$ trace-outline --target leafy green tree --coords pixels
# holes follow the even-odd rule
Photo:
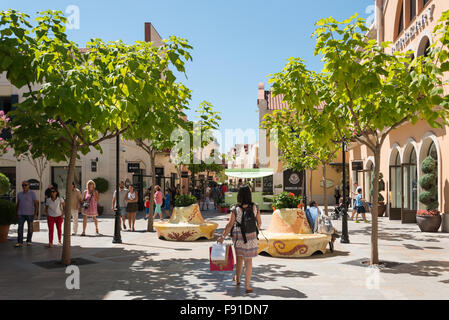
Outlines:
[[[321,55],[324,66],[322,73],[318,74],[307,70],[301,59],[291,59],[287,67],[290,71],[275,81],[275,92],[286,93],[285,101],[296,108],[297,112],[302,115],[302,128],[319,144],[335,143],[344,140],[356,142],[366,146],[374,155],[374,180],[379,182],[380,162],[380,150],[389,133],[402,124],[409,122],[415,123],[420,119],[424,119],[433,127],[441,126],[448,113],[447,105],[442,105],[442,90],[440,81],[433,65],[422,59],[411,60],[410,53],[397,53],[390,55],[384,50],[389,44],[379,44],[366,37],[367,31],[364,20],[355,16],[342,22],[329,18],[320,20],[315,31],[316,42],[315,55]],[[373,200],[371,247],[371,264],[379,264],[378,247],[378,183],[373,186]],[[318,105],[322,106],[319,111],[314,107]]]
[[[275,142],[281,152],[280,159],[286,167],[297,171],[308,170],[316,170],[320,164],[322,167],[323,194],[324,198],[325,214],[328,215],[327,186],[326,187],[327,175],[326,166],[335,159],[338,149],[338,145],[334,144],[318,144],[308,131],[302,130],[302,117],[294,108],[290,107],[279,110],[275,110],[272,114],[266,114],[262,124],[263,128],[269,132],[276,129]],[[283,73],[273,75],[272,82],[284,77]],[[310,183],[310,189],[312,189],[312,180]]]
[[[101,151],[100,143],[125,132],[131,127],[135,129],[141,124],[136,120],[149,109],[155,113],[164,113],[165,110],[156,107],[165,103],[166,88],[171,88],[175,78],[168,67],[173,64],[178,71],[183,71],[183,61],[179,57],[185,55],[184,41],[172,36],[162,47],[155,48],[151,43],[143,42],[127,45],[119,41],[106,44],[99,39],[90,40],[85,51],[81,49],[73,42],[68,40],[65,31],[66,19],[60,11],[44,11],[36,18],[34,27],[28,20],[30,16],[13,10],[0,12],[0,53],[1,59],[0,72],[6,71],[8,80],[17,88],[28,87],[28,92],[24,95],[25,100],[18,104],[16,110],[12,112],[12,138],[9,142],[17,156],[28,151],[34,158],[44,156],[50,161],[68,161],[67,187],[66,201],[70,202],[70,191],[74,175],[75,160],[80,154],[86,154],[93,148]],[[66,205],[64,229],[64,245],[62,255],[62,264],[70,264],[70,210]]]

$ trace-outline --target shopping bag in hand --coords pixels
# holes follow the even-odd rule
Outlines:
[[[214,244],[210,249],[210,271],[232,271],[234,267],[234,256],[232,248],[232,245],[218,244]]]
[[[35,232],[40,232],[40,225],[39,221],[33,221],[32,226],[32,231]]]

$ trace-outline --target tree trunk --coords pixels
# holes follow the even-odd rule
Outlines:
[[[309,193],[309,202],[315,200],[311,197],[313,197],[312,187],[313,177],[313,171],[314,170],[310,169],[310,178],[309,176],[310,181],[309,188],[308,187]]]
[[[153,152],[153,150],[150,154],[150,158],[151,164],[150,163],[151,170],[151,174],[152,186],[150,194],[150,211],[148,220],[147,231],[150,232],[154,232],[153,224],[154,220],[153,218],[154,216],[154,202],[155,186],[156,182],[155,171],[155,156]]]
[[[379,182],[380,164],[380,146],[376,144],[376,149],[374,153],[375,162],[374,165],[374,173],[373,196],[373,200],[371,212],[372,216],[372,224],[371,245],[371,265],[375,265],[379,264],[378,243],[378,203],[379,187],[378,180]]]
[[[71,241],[71,213],[70,206],[71,198],[72,182],[74,178],[74,174],[76,161],[77,152],[78,152],[75,142],[73,142],[72,147],[71,154],[69,162],[69,166],[66,183],[66,191],[65,212],[64,227],[62,256],[61,263],[65,265],[70,265],[71,261],[70,253]]]
[[[322,164],[323,166],[323,187],[324,205],[324,211],[326,216],[328,216],[328,207],[327,190],[327,186],[326,167],[326,163],[323,162]]]
[[[40,175],[39,180],[39,205],[38,210],[39,208],[38,215],[38,220],[40,220],[42,216],[42,206],[41,202],[42,194],[42,179]]]

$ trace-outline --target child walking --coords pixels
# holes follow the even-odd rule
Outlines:
[[[365,208],[363,205],[363,202],[365,202],[365,198],[364,200],[362,194],[362,189],[358,189],[357,191],[358,193],[355,200],[356,219],[355,222],[358,223],[359,223],[358,218],[359,214],[362,214],[362,217],[365,223],[366,223],[370,222],[366,219]]]
[[[155,207],[155,211],[153,219],[155,219],[158,214],[160,215],[160,220],[163,220],[162,206],[163,202],[161,189],[159,185],[155,186],[155,192],[154,199]]]
[[[145,204],[144,202],[145,210],[145,219],[146,221],[149,217],[150,204],[150,200],[149,196],[146,196],[145,199]]]

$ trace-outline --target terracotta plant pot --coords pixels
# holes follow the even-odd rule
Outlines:
[[[7,243],[8,241],[8,235],[10,227],[10,225],[0,225],[0,243]]]
[[[384,202],[379,202],[378,209],[378,217],[383,217],[386,211],[386,206]]]
[[[439,229],[442,221],[441,215],[431,216],[416,215],[417,221],[417,223],[419,227],[422,232],[438,232]]]

